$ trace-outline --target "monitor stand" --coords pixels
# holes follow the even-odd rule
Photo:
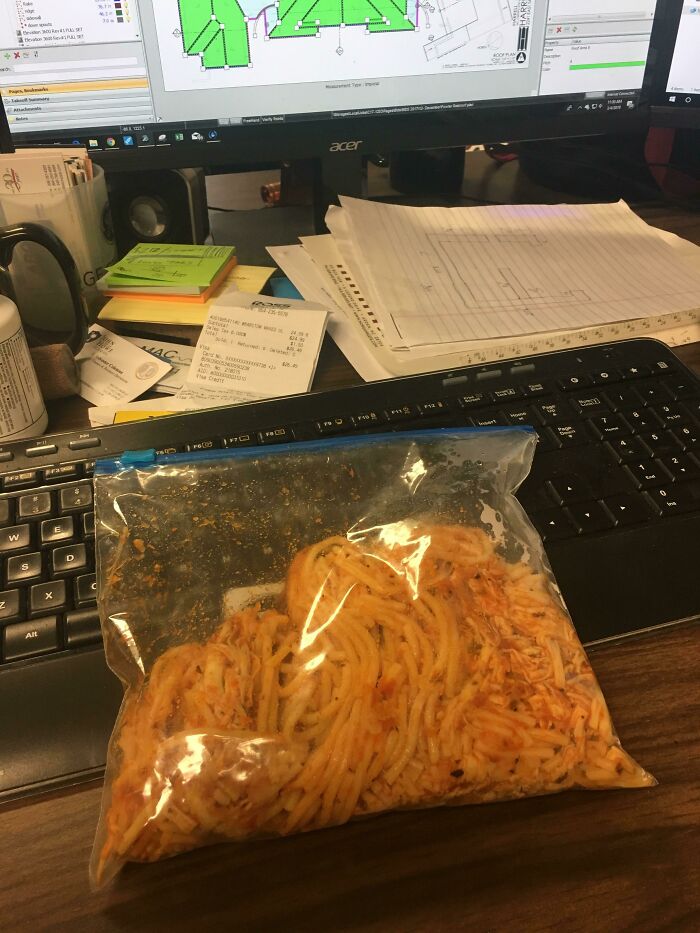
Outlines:
[[[368,193],[367,184],[367,168],[365,159],[358,151],[327,153],[322,159],[315,160],[312,195],[314,229],[320,234],[329,232],[325,222],[326,213],[330,205],[338,204],[338,197],[342,195],[359,198],[366,198]]]

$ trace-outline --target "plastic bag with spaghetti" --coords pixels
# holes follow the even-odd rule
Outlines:
[[[577,788],[646,787],[655,781],[622,750],[599,686],[558,592],[537,534],[514,495],[530,468],[537,436],[530,428],[417,432],[190,455],[134,455],[97,465],[96,491],[99,603],[108,661],[127,689],[111,742],[101,816],[91,866],[93,884],[103,884],[126,861],[152,861],[216,841],[319,829],[390,809],[494,801]]]

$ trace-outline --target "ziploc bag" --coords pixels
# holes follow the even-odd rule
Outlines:
[[[603,697],[553,580],[540,540],[513,494],[529,471],[537,436],[528,428],[417,432],[161,457],[149,451],[98,464],[95,477],[99,604],[108,663],[125,684],[126,694],[110,745],[102,811],[91,863],[92,883],[101,885],[126,861],[152,861],[219,840],[305,831],[396,808],[485,802],[579,788],[646,787],[655,781],[621,749]]]

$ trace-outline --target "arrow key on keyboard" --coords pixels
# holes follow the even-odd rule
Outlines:
[[[531,519],[543,541],[547,542],[575,536],[576,530],[563,509],[555,508],[550,508],[531,515]]]
[[[603,501],[606,507],[614,517],[618,526],[632,525],[647,521],[650,517],[650,513],[643,496],[636,494],[621,494],[607,498]]]
[[[592,491],[588,483],[571,474],[556,477],[547,481],[547,487],[557,503],[561,505],[566,505],[573,502],[584,502],[592,498]]]
[[[567,510],[573,521],[575,526],[580,534],[584,534],[606,530],[613,528],[615,523],[611,517],[599,503],[595,501],[592,501],[580,504],[573,504],[569,506]]]

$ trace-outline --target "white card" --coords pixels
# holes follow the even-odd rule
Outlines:
[[[329,311],[322,306],[302,301],[236,293],[217,302],[210,311],[196,347],[189,377],[191,383],[221,390],[229,390],[265,397],[289,395],[308,391],[312,383]]]
[[[80,395],[94,405],[110,405],[116,402],[126,402],[135,399],[153,386],[167,373],[171,370],[172,366],[135,346],[127,340],[95,324],[90,329],[87,342],[76,358],[79,369],[81,384]]]
[[[125,339],[149,353],[153,354],[172,366],[171,371],[153,387],[154,391],[169,394],[174,394],[181,390],[186,381],[194,353],[194,347],[188,345],[152,340],[147,338],[126,336]]]

